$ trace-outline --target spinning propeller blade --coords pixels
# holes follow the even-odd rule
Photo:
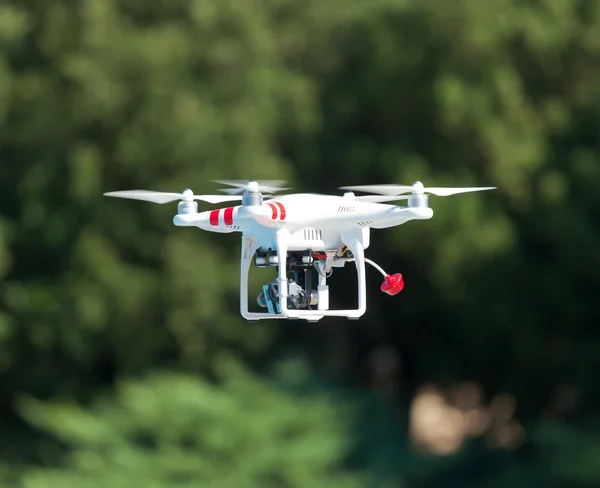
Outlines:
[[[383,195],[397,195],[399,194],[413,191],[413,186],[398,185],[390,184],[382,184],[380,185],[368,185],[350,186],[340,187],[339,189],[345,190],[356,191],[360,191],[368,193],[377,193]]]
[[[497,187],[477,187],[455,188],[433,187],[429,188],[425,188],[424,192],[439,196],[450,196],[456,194],[471,192],[493,190]]]
[[[117,191],[104,193],[105,196],[130,199],[146,201],[159,204],[163,204],[179,200],[187,200],[185,201],[199,200],[214,204],[230,201],[237,201],[241,200],[241,196],[207,195],[194,195],[191,190],[186,190],[182,193],[162,192],[143,190],[128,190],[124,191]]]
[[[379,185],[372,185],[352,186],[340,187],[340,189],[349,190],[354,190],[390,196],[390,200],[384,200],[385,197],[371,196],[373,199],[357,197],[366,201],[374,201],[378,202],[389,201],[393,199],[402,199],[397,196],[404,193],[421,194],[427,193],[439,196],[448,196],[456,194],[479,191],[492,190],[497,187],[477,187],[455,188],[433,187],[424,187],[422,183],[417,180],[412,186],[387,184]]]
[[[377,203],[381,203],[385,202],[401,200],[406,200],[410,197],[407,195],[362,195],[354,197],[356,200],[361,201]]]
[[[278,191],[289,190],[290,188],[281,187],[287,182],[280,180],[214,180],[214,182],[235,187],[233,188],[224,189],[218,190],[231,195],[241,194],[247,190],[252,192],[273,193]]]

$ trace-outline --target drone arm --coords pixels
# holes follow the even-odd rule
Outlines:
[[[411,220],[422,220],[431,219],[433,216],[433,210],[428,207],[393,207],[388,211],[379,215],[378,217],[372,219],[372,223],[370,227],[377,229],[387,228],[403,224]]]

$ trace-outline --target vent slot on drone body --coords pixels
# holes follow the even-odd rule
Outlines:
[[[363,227],[367,227],[371,225],[372,223],[372,221],[361,221],[357,224]]]
[[[304,239],[308,241],[313,241],[322,240],[322,232],[321,230],[309,229],[304,229]]]
[[[355,208],[354,206],[341,206],[339,207],[338,208],[338,212],[342,213],[343,212],[352,212],[356,209]]]

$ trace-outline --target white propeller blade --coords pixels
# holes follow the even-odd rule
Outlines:
[[[461,193],[490,190],[496,189],[496,187],[482,187],[460,188],[428,187],[424,187],[421,182],[415,182],[412,186],[402,185],[387,184],[377,185],[370,185],[354,186],[340,187],[340,189],[349,190],[356,190],[371,193],[376,193],[382,195],[396,196],[404,193],[421,194],[427,193],[439,196],[448,196]],[[367,201],[387,201],[385,200],[374,200],[364,199]]]
[[[424,188],[424,192],[439,196],[448,196],[456,194],[480,191],[493,190],[497,187],[482,187],[460,188],[453,188],[433,187],[429,188]]]
[[[401,193],[409,192],[413,191],[413,186],[398,185],[390,184],[383,184],[379,185],[368,185],[350,186],[340,187],[339,189],[345,190],[356,191],[360,191],[370,193],[378,193],[384,195],[397,195]]]
[[[208,195],[194,195],[189,189],[182,193],[162,192],[143,190],[127,190],[125,191],[117,191],[104,193],[105,196],[130,199],[146,201],[159,204],[163,204],[179,200],[201,200],[213,204],[231,201],[237,201],[241,200],[242,196]]]
[[[281,186],[287,182],[280,180],[214,180],[214,182],[235,187],[234,188],[219,190],[229,194],[242,194],[247,188],[251,191],[258,191],[262,193],[273,193],[279,191],[288,190],[291,188],[284,188]]]
[[[359,201],[371,202],[376,203],[381,203],[390,201],[405,200],[409,199],[409,195],[361,195],[354,198]]]
[[[255,181],[260,186],[266,185],[269,186],[279,187],[285,184],[287,181],[279,180],[247,180],[238,179],[234,180],[214,180],[214,182],[231,186],[242,188],[247,186],[251,181]]]

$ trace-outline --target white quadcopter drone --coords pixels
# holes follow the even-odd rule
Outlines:
[[[288,194],[272,198],[272,193],[290,189],[279,186],[285,182],[272,180],[250,181],[234,180],[216,182],[234,187],[222,190],[229,195],[196,195],[188,188],[182,193],[169,193],[140,190],[108,192],[105,196],[142,200],[162,204],[179,200],[178,211],[173,220],[175,226],[194,226],[207,231],[221,233],[241,232],[242,236],[240,298],[240,314],[248,320],[273,319],[301,319],[317,321],[326,316],[341,316],[356,320],[367,311],[365,263],[369,263],[385,277],[380,290],[394,296],[404,288],[402,274],[389,275],[375,263],[364,256],[370,242],[370,228],[381,229],[403,224],[409,221],[433,218],[433,210],[429,207],[427,194],[446,196],[461,193],[495,189],[495,187],[463,188],[425,188],[421,182],[415,182],[412,186],[392,185],[373,185],[340,187],[345,193],[341,196],[314,194]],[[356,267],[358,280],[358,309],[329,310],[329,288],[327,281],[334,268],[340,268],[353,261]],[[265,312],[250,312],[248,304],[248,276],[252,261],[258,267],[275,267],[278,275],[276,280],[265,285],[257,300]],[[241,205],[199,212],[196,200],[216,204],[232,201],[241,201]],[[408,199],[408,206],[404,207],[383,203]],[[356,196],[353,191],[376,194]],[[318,283],[313,284],[315,275]]]

